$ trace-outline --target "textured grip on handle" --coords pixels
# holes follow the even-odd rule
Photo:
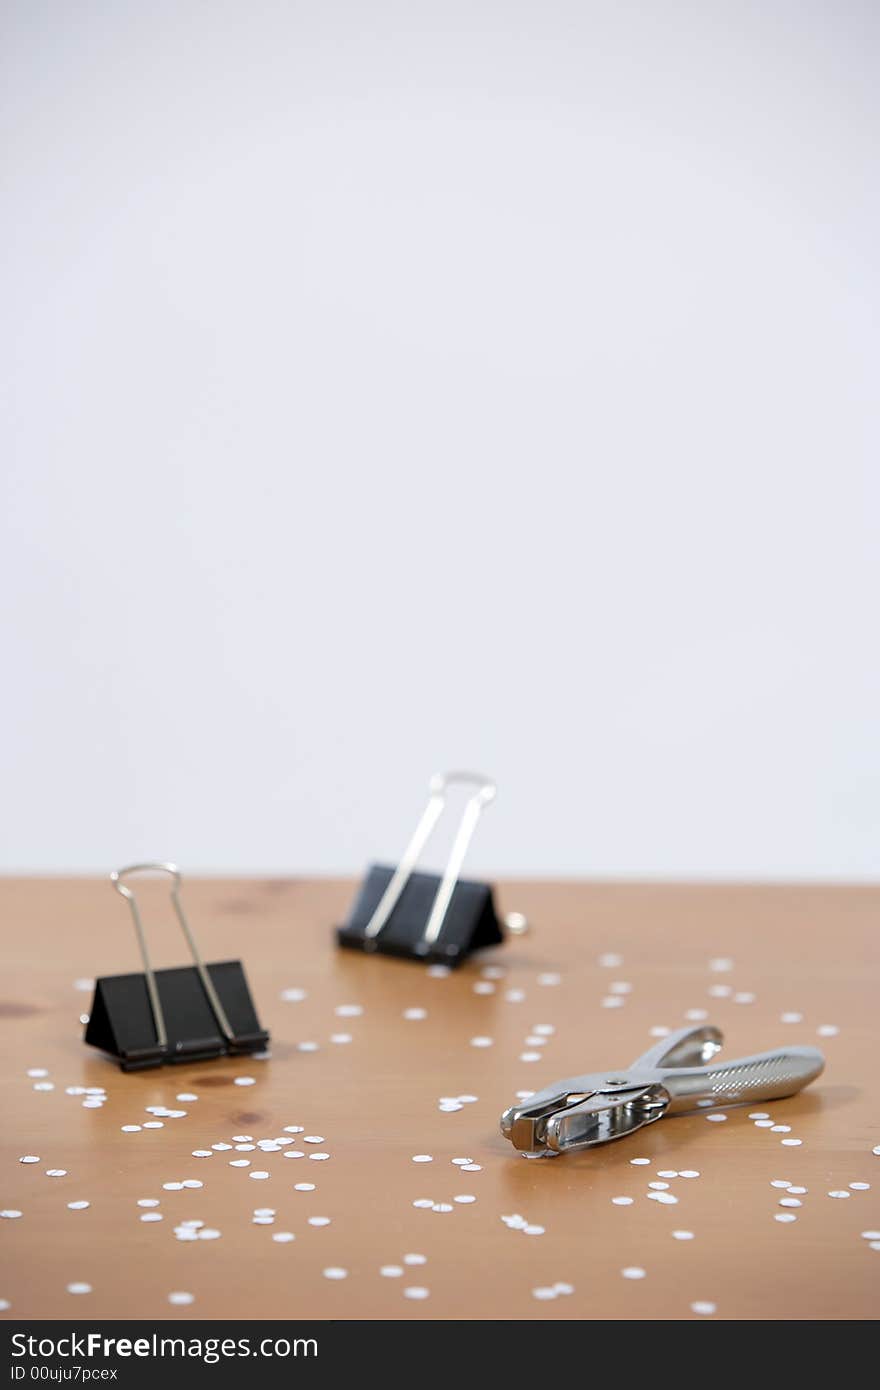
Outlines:
[[[791,1046],[743,1058],[696,1068],[672,1068],[661,1072],[662,1084],[670,1097],[669,1114],[691,1109],[701,1100],[711,1100],[717,1103],[737,1104],[784,1098],[797,1092],[822,1073],[825,1058],[817,1049],[804,1046]]]

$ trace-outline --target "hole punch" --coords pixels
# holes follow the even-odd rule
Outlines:
[[[143,973],[98,978],[84,1041],[115,1058],[124,1072],[171,1063],[188,1063],[229,1055],[243,1055],[263,1050],[269,1044],[269,1034],[260,1027],[241,961],[204,964],[180,899],[181,875],[175,864],[159,862],[131,865],[109,875],[114,888],[128,901],[144,969]],[[153,971],[136,895],[123,879],[143,873],[166,873],[171,879],[171,902],[195,964],[191,966],[169,968]]]
[[[492,885],[459,878],[466,852],[484,809],[496,798],[496,784],[482,775],[466,772],[452,772],[431,777],[428,803],[396,868],[372,864],[367,872],[346,924],[337,929],[337,943],[343,947],[456,967],[470,952],[501,943],[508,934],[522,934],[529,926],[523,914],[511,912],[502,925],[496,912]],[[416,871],[416,866],[445,808],[449,786],[460,783],[474,788],[465,805],[443,875]]]

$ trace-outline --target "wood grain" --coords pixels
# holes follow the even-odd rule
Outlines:
[[[0,1296],[12,1304],[3,1317],[606,1318],[691,1318],[693,1302],[714,1303],[717,1318],[834,1319],[877,1317],[880,1254],[860,1232],[880,1228],[880,1130],[876,1094],[879,889],[509,882],[500,889],[500,907],[526,911],[534,931],[443,979],[416,965],[333,950],[330,928],[344,916],[354,885],[335,881],[192,881],[184,885],[189,912],[207,959],[243,958],[261,1017],[274,1035],[271,1060],[221,1061],[128,1075],[82,1045],[80,1017],[91,997],[73,988],[76,978],[139,968],[125,909],[105,881],[8,879],[0,883],[4,954],[0,1009],[3,1109],[0,1208],[22,1210],[21,1219],[0,1220]],[[521,1160],[498,1133],[498,1116],[516,1094],[578,1071],[626,1065],[650,1043],[652,1027],[680,1027],[690,1010],[704,1010],[724,1031],[729,1056],[790,1042],[818,1043],[828,1055],[825,1075],[803,1095],[765,1107],[803,1143],[797,1149],[735,1108],[721,1124],[697,1115],[668,1120],[591,1153],[542,1163]],[[325,1162],[250,1152],[251,1170],[229,1167],[230,1151],[200,1161],[190,1154],[239,1133],[271,1138],[293,1123],[324,1139]],[[144,902],[158,964],[184,962],[159,885],[148,885]],[[794,1223],[780,1224],[775,1178],[808,1188]],[[700,1178],[669,1180],[676,1206],[645,1199],[658,1169],[699,1170]],[[122,1124],[144,1122],[149,1104],[188,1110],[159,1129],[123,1134]],[[179,1242],[173,1228],[184,1219],[200,1219],[223,1232],[218,1240]],[[520,1061],[534,1024],[554,1025],[539,1062]],[[106,1086],[104,1108],[86,1109],[66,1086]],[[396,1279],[378,1273],[409,1252],[428,1257]],[[515,1212],[546,1229],[542,1236],[509,1229],[500,1218]],[[163,1222],[141,1223],[139,1197],[160,1197]],[[474,992],[486,964],[506,969],[490,994]],[[439,1113],[438,1098],[468,1093],[479,1098],[454,1113]],[[612,980],[631,984],[622,1007],[602,1007]],[[570,1294],[539,1302],[532,1291],[561,1281],[575,1286]],[[48,1068],[55,1090],[36,1092],[28,1068]],[[750,1004],[709,995],[718,985],[756,997]],[[252,1225],[253,1209],[275,1207],[274,1226]],[[163,1181],[202,1180],[199,1190],[164,1191]],[[872,1185],[841,1200],[826,1195],[855,1181]],[[421,1197],[453,1205],[451,1213],[416,1209]],[[192,1307],[169,1306],[170,1291],[192,1292]],[[462,1173],[450,1161],[472,1157],[482,1171]],[[301,1003],[281,1000],[287,986],[307,991]],[[608,951],[624,957],[615,969],[598,964]],[[421,1302],[404,1297],[412,1285],[430,1290]],[[93,1286],[88,1296],[66,1292],[77,1280]],[[646,1270],[638,1282],[620,1276],[629,1265]],[[731,971],[710,970],[714,958],[732,958]],[[407,1008],[426,1008],[427,1019],[406,1021]],[[328,1266],[348,1270],[344,1280],[323,1277]],[[334,1011],[352,1003],[364,1012],[347,1018]],[[323,1229],[308,1225],[311,1214],[332,1218]],[[272,1241],[279,1230],[296,1234],[289,1245]],[[817,1028],[831,1024],[839,1034],[818,1039]],[[270,1171],[266,1182],[248,1178],[255,1167]],[[192,1091],[199,1101],[177,1104],[176,1094]],[[470,1045],[476,1035],[494,1039],[485,1049]]]

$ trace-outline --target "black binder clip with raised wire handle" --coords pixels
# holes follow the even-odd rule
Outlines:
[[[129,903],[145,972],[97,979],[84,1041],[115,1057],[124,1072],[171,1063],[189,1063],[227,1055],[251,1054],[267,1047],[270,1035],[260,1027],[240,960],[204,965],[180,901],[181,875],[174,863],[154,863],[131,865],[110,875],[113,886]],[[171,875],[171,902],[195,963],[191,966],[152,970],[135,892],[121,880],[130,875],[149,872]]]
[[[346,924],[336,931],[339,946],[455,967],[471,952],[503,942],[505,933],[496,913],[492,885],[458,878],[466,851],[483,810],[496,798],[496,784],[479,774],[453,772],[431,778],[428,803],[396,869],[374,864],[368,869]],[[457,782],[477,788],[467,800],[443,875],[415,871],[415,867],[445,807],[448,787]],[[527,928],[527,921],[520,913],[510,913],[504,923],[509,934],[522,934]]]

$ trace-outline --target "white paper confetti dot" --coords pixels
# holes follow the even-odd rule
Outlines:
[[[234,1084],[238,1086],[250,1086],[255,1084],[255,1078],[250,1076],[239,1076],[234,1079]]]
[[[363,1006],[356,1004],[338,1005],[334,1011],[337,1016],[342,1017],[357,1017],[363,1015]]]
[[[490,1037],[479,1035],[470,1039],[470,1046],[477,1048],[487,1048],[493,1045],[493,1039]]]
[[[183,1190],[183,1183],[175,1181],[163,1182],[163,1189],[171,1191]]]
[[[643,1157],[635,1158],[630,1160],[630,1164],[634,1166],[642,1166],[650,1164],[650,1159]]]
[[[249,1178],[256,1180],[265,1180],[269,1178],[269,1172],[265,1170],[254,1170],[249,1173]]]
[[[413,1156],[411,1161],[415,1163],[426,1163],[434,1161],[432,1155],[426,1154],[418,1154]]]
[[[771,1186],[778,1188],[789,1188],[791,1185],[790,1181],[777,1179],[775,1180],[771,1180]]]
[[[294,1184],[294,1190],[303,1192],[316,1190],[316,1185],[313,1183],[302,1182]]]
[[[722,1113],[712,1112],[714,1113],[707,1114],[704,1118],[708,1121],[717,1123],[722,1122],[727,1120],[727,1115]]]
[[[628,1206],[633,1204],[634,1199],[629,1196],[616,1196],[611,1199],[613,1204],[620,1206]]]
[[[425,1300],[429,1295],[429,1290],[421,1286],[408,1286],[403,1289],[404,1296],[413,1300]]]
[[[445,1214],[453,1211],[453,1206],[448,1203],[441,1202],[437,1203],[432,1203],[432,1212]]]
[[[194,1301],[194,1294],[184,1291],[175,1291],[168,1294],[168,1302],[173,1305],[191,1305]]]
[[[38,1163],[40,1160],[39,1156],[31,1155],[25,1155],[20,1157],[19,1162],[23,1164],[29,1164]]]
[[[538,985],[548,987],[558,985],[561,981],[561,975],[557,972],[544,972],[538,975],[537,980]]]
[[[163,1215],[158,1212],[149,1211],[141,1213],[139,1220],[145,1223],[150,1223],[161,1222],[163,1219]]]
[[[304,1053],[312,1053],[319,1050],[319,1044],[314,1041],[308,1040],[297,1043],[297,1050]]]
[[[695,1314],[708,1316],[714,1314],[716,1310],[716,1304],[706,1301],[695,1301],[690,1305],[692,1310]]]
[[[739,1004],[747,1005],[755,1002],[756,996],[753,992],[745,991],[739,991],[734,994],[733,998],[733,1002]]]
[[[19,1219],[22,1215],[22,1211],[15,1209],[2,1209],[0,1212],[0,1218],[5,1219]]]
[[[672,1235],[674,1239],[682,1241],[688,1241],[694,1239],[694,1233],[687,1230],[673,1230]]]
[[[204,1185],[202,1181],[193,1179],[187,1179],[182,1182],[181,1186],[186,1189],[198,1189],[203,1187]]]
[[[348,1273],[346,1269],[339,1267],[328,1267],[323,1270],[324,1277],[330,1280],[341,1280],[346,1278]]]
[[[273,1233],[272,1240],[277,1243],[291,1243],[295,1238],[295,1234],[285,1231]]]
[[[856,1191],[861,1191],[870,1190],[870,1183],[856,1181],[848,1184],[851,1190]]]
[[[494,994],[496,990],[496,986],[490,981],[481,980],[475,983],[472,988],[474,993],[479,995],[486,996]]]
[[[475,1163],[470,1163],[465,1165],[461,1165],[461,1172],[478,1172],[482,1171],[482,1166]]]
[[[679,1170],[679,1177],[687,1179],[694,1179],[700,1177],[700,1170]]]
[[[789,1138],[784,1138],[780,1141],[783,1146],[801,1146],[803,1141],[798,1138]]]
[[[660,1191],[668,1189],[669,1183],[665,1181],[650,1181],[647,1186],[654,1190],[660,1190]]]
[[[796,1221],[797,1218],[795,1214],[790,1212],[775,1213],[775,1221],[782,1223],[790,1223]]]
[[[798,1208],[802,1206],[800,1199],[795,1197],[786,1197],[779,1200],[779,1205],[788,1208]]]
[[[555,1299],[557,1295],[555,1288],[550,1286],[539,1286],[532,1290],[533,1297],[540,1301],[547,1301]]]
[[[307,997],[307,993],[304,989],[297,987],[288,987],[281,991],[281,999],[286,1002],[301,1002]]]
[[[769,1118],[768,1112],[749,1112],[748,1117],[753,1120],[765,1120]]]
[[[524,1063],[532,1063],[543,1060],[540,1052],[534,1051],[527,1051],[520,1054],[519,1060]]]
[[[803,1014],[796,1011],[790,1011],[780,1014],[780,1022],[791,1024],[803,1022]]]
[[[89,1208],[90,1202],[86,1200],[78,1200],[76,1201],[68,1202],[67,1205],[70,1210],[83,1210]]]
[[[67,1291],[72,1294],[79,1295],[87,1294],[92,1292],[92,1286],[84,1282],[75,1282],[67,1284]]]
[[[453,1197],[454,1202],[461,1204],[469,1204],[476,1201],[476,1197],[471,1194],[460,1194]]]
[[[819,1036],[826,1037],[831,1037],[839,1035],[839,1030],[838,1026],[831,1024],[823,1024],[818,1027],[817,1032]]]
[[[674,1194],[661,1191],[651,1191],[646,1194],[647,1198],[662,1204],[677,1204],[679,1199]]]
[[[686,1011],[685,1017],[690,1021],[702,1021],[708,1018],[708,1013],[705,1009],[699,1008],[693,1008]]]
[[[53,1169],[46,1169],[46,1175],[53,1178],[62,1177],[67,1175],[67,1170],[53,1168]]]
[[[380,1275],[387,1278],[394,1278],[401,1277],[404,1272],[403,1267],[399,1265],[384,1265],[380,1267]]]
[[[152,1121],[144,1122],[143,1129],[159,1129],[164,1128],[164,1123],[161,1121],[157,1121]]]
[[[832,1198],[839,1199],[849,1198],[850,1194],[846,1189],[838,1189],[836,1190],[829,1190],[827,1195]]]
[[[622,1269],[621,1273],[624,1278],[632,1280],[638,1280],[645,1277],[646,1272],[642,1267],[630,1266]]]

